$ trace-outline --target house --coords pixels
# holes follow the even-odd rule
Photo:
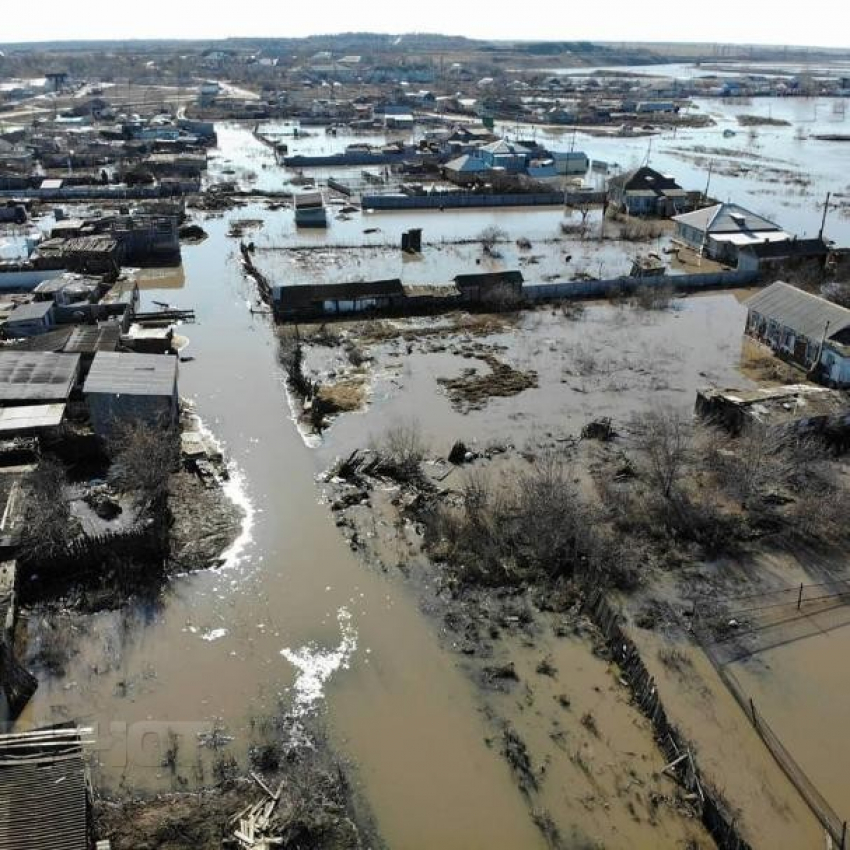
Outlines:
[[[3,333],[8,338],[16,338],[33,336],[44,333],[52,329],[55,323],[55,316],[54,303],[47,301],[38,301],[18,305],[12,312],[3,324]]]
[[[464,154],[442,165],[443,176],[449,181],[458,185],[468,185],[473,184],[488,173],[489,169],[482,157],[472,154]]]
[[[4,813],[0,835],[0,846],[36,850],[88,850],[92,847],[93,828],[90,779],[83,751],[82,730],[72,726],[37,729],[0,735],[0,799]]]
[[[530,153],[530,149],[522,145],[503,139],[484,145],[478,149],[478,153],[483,161],[487,169],[501,169],[509,173],[520,173],[525,171]]]
[[[83,388],[94,432],[101,437],[108,437],[118,425],[128,422],[142,421],[154,426],[170,426],[175,424],[179,416],[178,379],[178,362],[176,357],[165,355],[99,351],[95,355]]]
[[[686,191],[680,186],[672,176],[663,174],[649,167],[645,166],[613,177],[608,182],[608,200],[615,208],[636,216],[655,216],[668,217],[675,214],[689,211],[693,206]]]
[[[568,152],[552,152],[551,156],[554,161],[556,172],[560,175],[585,175],[589,167],[589,159],[585,153],[578,151],[570,151]]]
[[[721,203],[716,205],[677,215],[672,218],[676,226],[675,238],[694,250],[715,260],[736,264],[739,249],[762,242],[782,242],[793,238],[772,221],[732,203]]]
[[[778,281],[763,289],[746,302],[748,313],[745,331],[748,336],[769,347],[778,356],[805,369],[813,379],[837,387],[850,387],[850,310],[783,282]]]
[[[329,284],[284,286],[275,288],[274,295],[275,311],[280,318],[292,320],[305,317],[346,314],[394,308],[403,304],[406,297],[400,278],[376,281]]]
[[[0,350],[0,405],[5,407],[46,403],[67,402],[78,378],[80,363],[80,355],[39,351],[9,350]]]

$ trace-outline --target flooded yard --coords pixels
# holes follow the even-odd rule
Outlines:
[[[700,386],[752,387],[741,342],[748,292],[716,292],[649,303],[623,298],[485,316],[456,313],[438,318],[388,319],[302,328],[308,374],[329,389],[346,382],[357,400],[317,436],[302,423],[279,359],[280,330],[258,307],[256,284],[241,269],[239,239],[256,243],[256,261],[275,284],[400,277],[407,283],[445,283],[458,273],[519,267],[529,280],[563,279],[579,271],[600,276],[625,273],[636,245],[562,239],[563,209],[336,214],[328,231],[298,231],[291,210],[269,200],[240,198],[240,207],[217,213],[190,212],[209,238],[183,248],[183,267],[142,274],[142,309],[159,302],[196,311],[197,322],[177,329],[188,341],[180,368],[180,390],[231,460],[228,494],[245,512],[240,534],[217,569],[176,577],[158,597],[95,613],[46,612],[24,625],[39,688],[20,721],[25,726],[76,720],[95,729],[95,780],[107,792],[154,793],[209,785],[229,759],[247,769],[251,750],[273,734],[297,743],[318,725],[349,768],[357,796],[387,848],[505,849],[546,847],[691,848],[712,846],[691,805],[668,775],[650,723],[638,710],[593,626],[578,614],[561,617],[537,601],[539,618],[490,611],[486,654],[466,653],[445,617],[452,607],[412,541],[417,530],[392,513],[395,488],[378,491],[368,544],[357,546],[328,505],[324,476],[337,459],[378,441],[392,423],[415,422],[424,436],[430,475],[445,471],[445,457],[458,439],[475,452],[513,447],[506,464],[575,442],[586,423],[608,417],[618,426],[655,407],[690,415]],[[702,698],[711,674],[695,656],[696,675],[686,682],[659,665],[658,677],[681,710],[673,717],[687,728],[716,778],[734,758],[751,762],[725,786],[733,806],[746,807],[746,835],[759,847],[810,846],[819,831],[715,680]],[[766,652],[739,671],[757,699],[772,703],[771,721],[792,736],[801,760],[841,807],[850,793],[821,727],[839,728],[844,708],[838,671],[846,630],[817,621],[818,636]],[[837,149],[794,139],[792,127],[760,129],[757,146],[784,176],[806,167],[812,181],[785,194],[775,172],[715,173],[711,189],[811,236],[820,224],[820,189],[836,174]],[[286,192],[295,184],[244,126],[224,125],[208,180],[235,180],[244,191]],[[688,142],[714,146],[735,112],[724,107],[717,127],[656,139],[651,164],[674,171],[687,188],[702,187],[705,163],[677,155]],[[647,156],[646,140],[585,138],[589,154],[629,167]],[[420,259],[404,259],[396,248],[403,230],[422,226],[427,248]],[[336,150],[352,140],[313,135],[292,145],[300,153]],[[477,237],[489,225],[505,231],[499,256],[483,256]],[[744,133],[708,158],[747,160]],[[826,233],[850,239],[849,220],[833,213]],[[165,745],[174,731],[182,737],[170,768]],[[637,247],[663,252],[668,235]],[[513,597],[503,604],[525,608],[529,600]]]

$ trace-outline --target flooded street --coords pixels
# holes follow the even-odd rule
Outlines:
[[[249,314],[250,284],[243,280],[225,218],[206,222],[211,238],[184,251],[185,288],[145,291],[145,296],[196,308],[199,323],[184,328],[196,361],[181,366],[181,391],[231,454],[251,508],[250,532],[231,554],[224,568],[175,580],[159,605],[87,617],[63,678],[44,678],[21,722],[31,725],[73,718],[97,728],[101,762],[95,778],[107,788],[162,789],[172,782],[159,765],[163,755],[154,747],[140,753],[135,746],[141,733],[215,722],[236,738],[227,750],[244,762],[252,731],[264,716],[277,714],[280,704],[295,713],[323,711],[326,694],[331,738],[356,764],[356,774],[386,842],[393,847],[543,847],[505,764],[484,743],[485,730],[472,691],[403,586],[368,571],[349,550],[315,491],[316,462],[291,422],[268,319]],[[185,750],[197,746],[188,735]]]

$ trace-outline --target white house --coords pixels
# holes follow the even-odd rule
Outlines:
[[[770,347],[779,357],[802,367],[816,380],[838,387],[850,387],[850,310],[780,281],[765,288],[747,301],[748,312],[746,330],[747,335]]]

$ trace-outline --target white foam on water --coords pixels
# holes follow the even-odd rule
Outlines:
[[[226,628],[217,628],[206,631],[201,637],[204,641],[211,642],[217,640],[227,635],[228,631]]]
[[[341,638],[339,645],[333,650],[322,649],[310,644],[297,649],[285,648],[279,652],[299,671],[294,684],[293,716],[302,717],[312,712],[319,701],[324,697],[324,685],[337,670],[349,668],[351,658],[357,647],[357,633],[351,622],[351,615],[347,608],[343,607],[337,611],[337,620],[340,628]]]
[[[248,494],[244,475],[235,462],[231,460],[228,464],[228,479],[221,482],[223,494],[242,511],[242,520],[239,535],[221,555],[222,565],[221,569],[228,569],[239,565],[244,557],[244,552],[253,539],[253,529],[256,510]],[[221,442],[201,418],[193,413],[199,432],[221,452],[223,447]]]

